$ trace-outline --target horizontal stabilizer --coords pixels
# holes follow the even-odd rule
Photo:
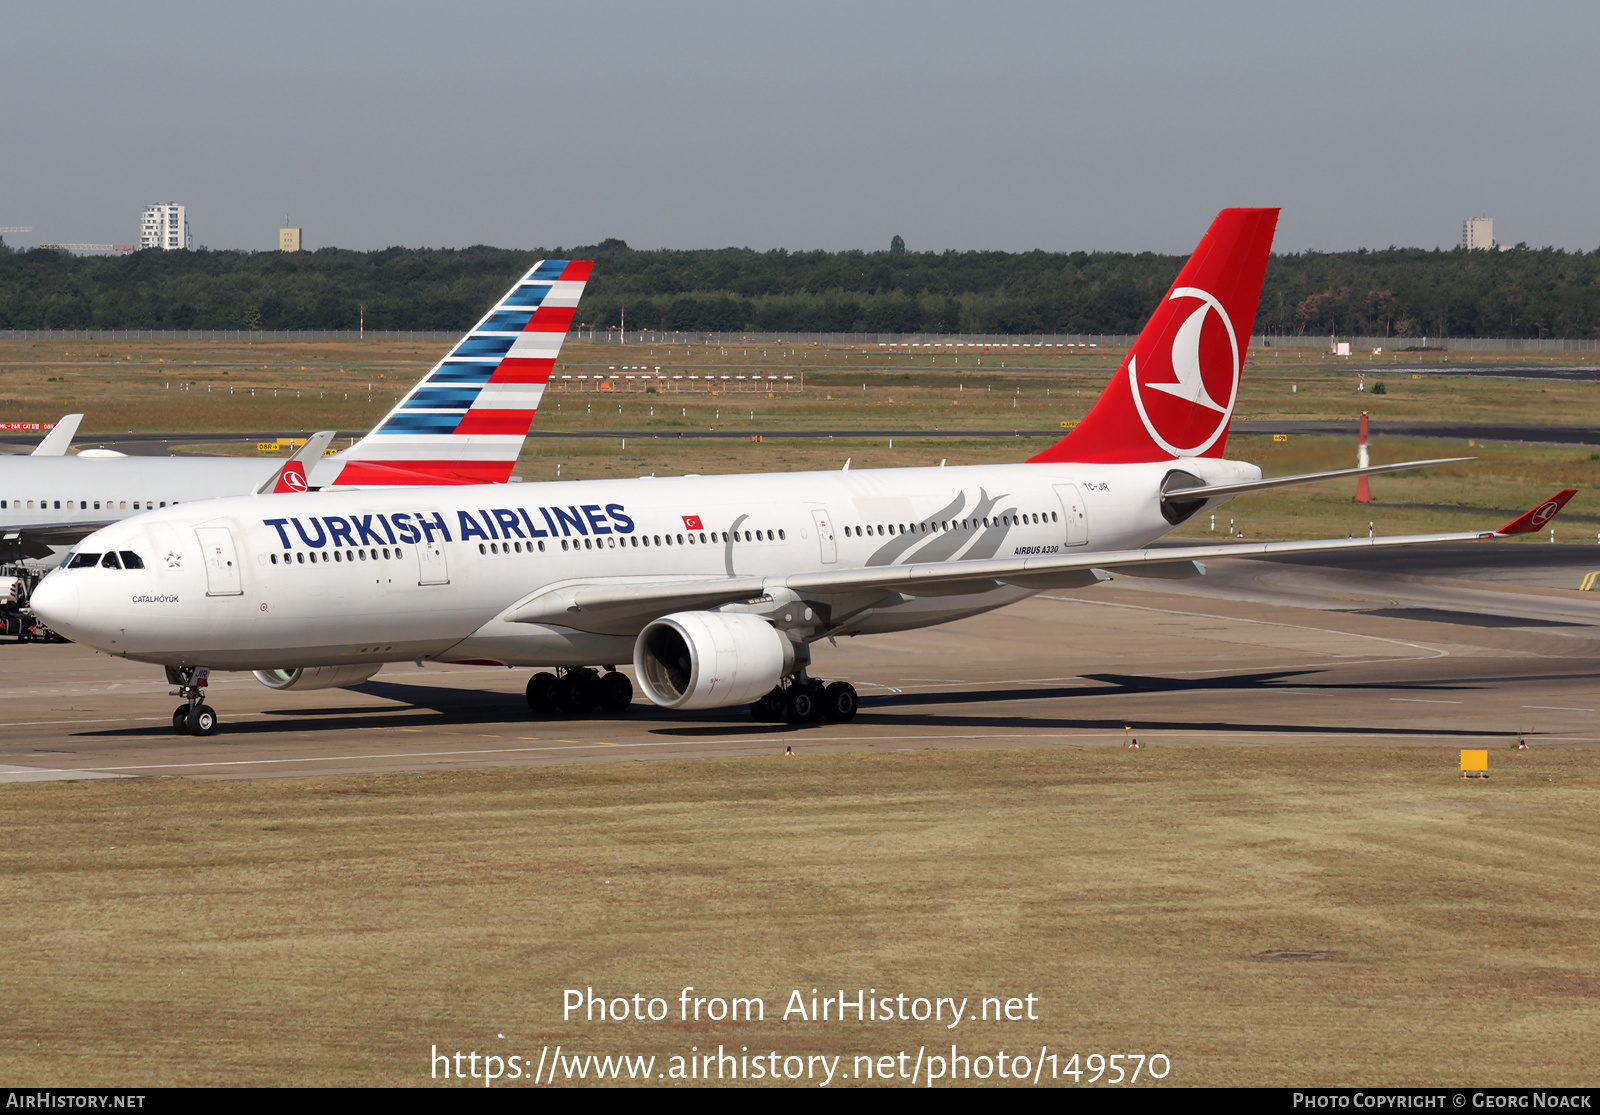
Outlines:
[[[1320,481],[1345,479],[1474,460],[1475,456],[1415,461],[1262,479],[1254,481],[1187,487],[1170,487],[1163,490],[1163,497],[1183,500],[1228,497],[1251,492]]]

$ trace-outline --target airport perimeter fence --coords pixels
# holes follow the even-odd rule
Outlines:
[[[1132,344],[1135,335],[981,335],[959,334],[687,332],[596,330],[578,330],[569,333],[566,340],[624,345],[652,344],[717,345],[816,345],[842,347],[966,348],[1122,348]],[[306,330],[105,330],[0,330],[0,340],[101,341],[353,341],[358,339],[449,343],[459,339],[464,331],[367,330],[364,335],[356,331]],[[1253,335],[1250,346],[1334,351],[1337,343],[1349,343],[1353,354],[1367,354],[1378,348],[1386,355],[1414,352],[1506,352],[1547,353],[1600,352],[1600,339],[1383,337],[1315,337],[1304,335]]]

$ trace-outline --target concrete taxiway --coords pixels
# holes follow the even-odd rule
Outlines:
[[[1207,578],[1175,583],[1120,578],[1079,595],[1047,594],[993,614],[923,631],[855,639],[817,647],[815,675],[852,680],[863,699],[855,722],[795,727],[754,722],[741,710],[679,715],[637,700],[627,717],[542,721],[529,716],[521,692],[529,671],[411,664],[391,667],[360,689],[273,693],[243,675],[216,675],[211,692],[223,729],[213,738],[176,737],[169,726],[174,700],[158,669],[69,645],[0,645],[0,781],[146,777],[258,778],[604,761],[634,761],[840,750],[1070,746],[1191,746],[1265,744],[1422,746],[1440,749],[1443,763],[1460,747],[1510,746],[1520,732],[1535,746],[1600,747],[1600,592],[1577,591],[1589,572],[1600,571],[1600,546],[1487,543],[1398,551],[1211,563]]]

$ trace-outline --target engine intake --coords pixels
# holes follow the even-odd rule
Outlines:
[[[743,613],[680,612],[657,619],[644,628],[635,643],[634,666],[640,686],[650,701],[667,708],[689,710],[747,704],[769,692],[796,664],[792,643],[764,619]]]
[[[287,668],[253,671],[255,678],[262,684],[274,690],[309,690],[347,687],[357,685],[370,679],[382,668],[382,663],[338,666],[328,666],[305,668]]]

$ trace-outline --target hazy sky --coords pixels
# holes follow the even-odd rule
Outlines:
[[[1278,250],[1456,244],[1464,217],[1487,211],[1500,241],[1592,250],[1600,245],[1600,97],[1594,77],[1600,6],[1594,3],[980,3],[803,0],[798,3],[532,2],[0,3],[0,226],[34,225],[9,243],[135,241],[141,207],[160,200],[186,203],[197,245],[269,250],[286,212],[309,246],[573,246],[615,235],[637,247],[884,248],[897,232],[911,249],[1189,250],[1219,207],[1281,205]]]

